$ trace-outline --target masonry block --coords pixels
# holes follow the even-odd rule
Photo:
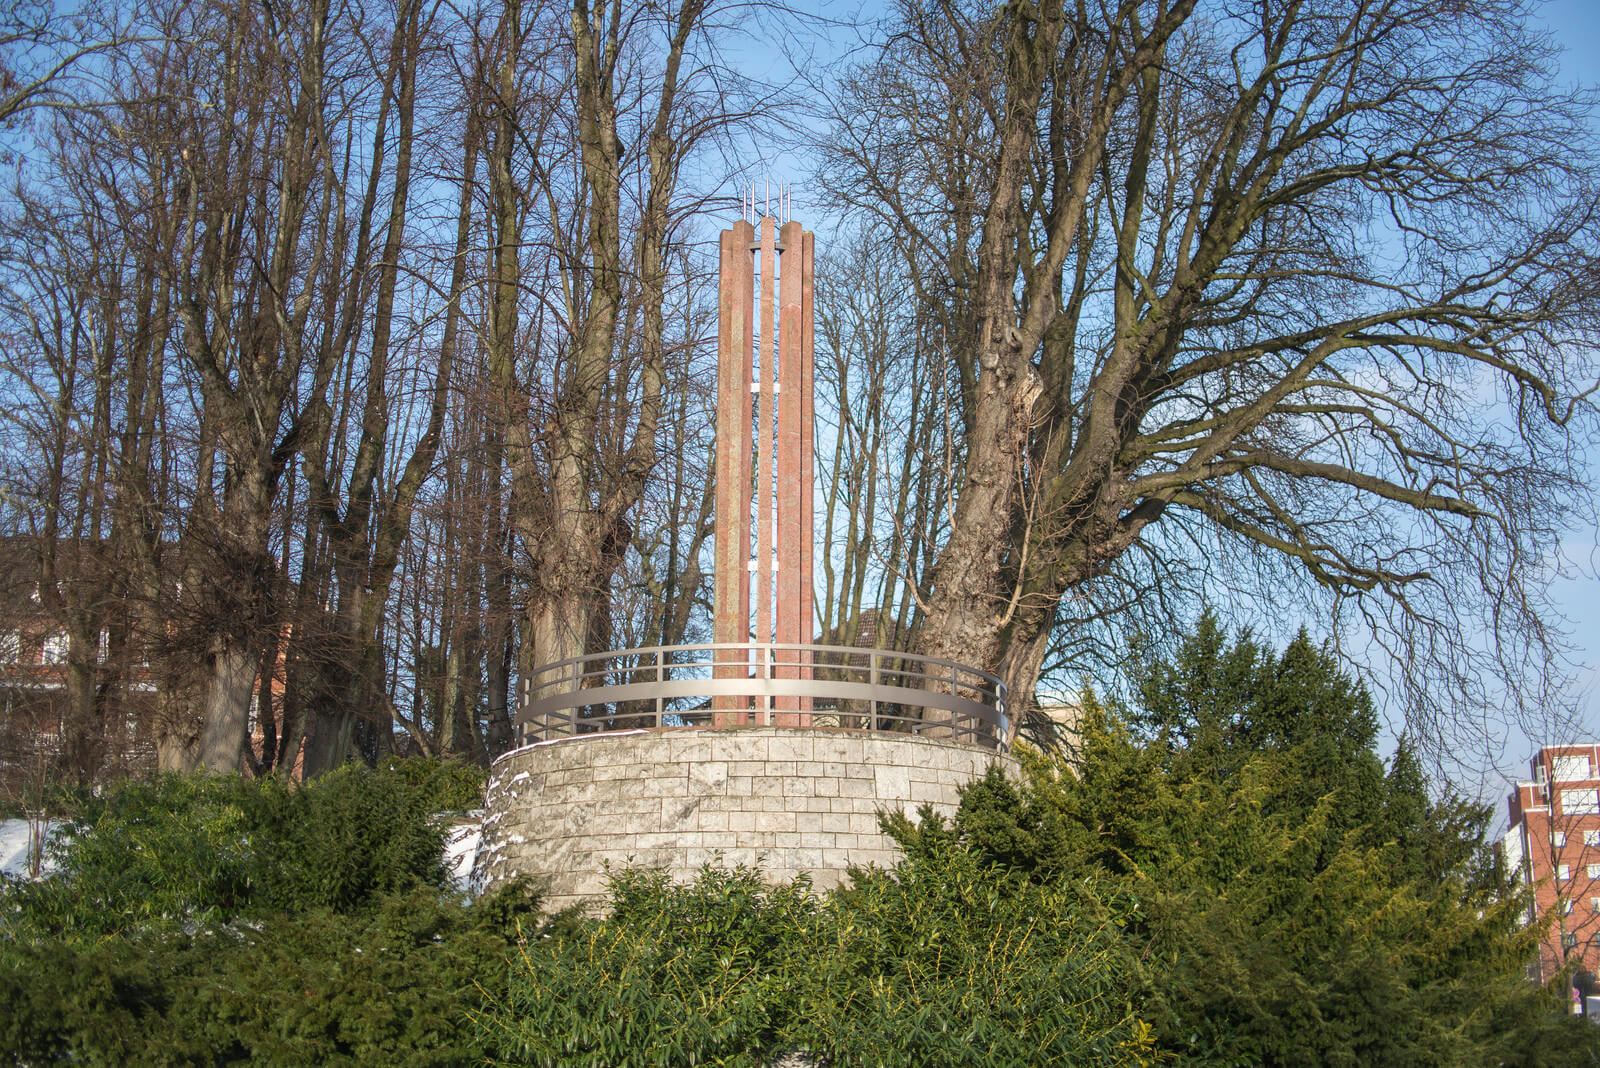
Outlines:
[[[910,769],[904,766],[878,765],[874,767],[875,795],[880,802],[896,803],[910,797]]]
[[[839,792],[838,799],[876,799],[877,795],[875,779],[871,778],[848,778],[838,781]]]
[[[775,761],[810,761],[813,755],[813,736],[806,732],[777,733],[770,739],[768,747],[768,759]]]
[[[783,812],[761,812],[756,814],[756,831],[793,831],[796,827],[796,820],[793,813]]]
[[[814,780],[796,775],[783,779],[783,792],[786,797],[811,797],[814,792]]]
[[[687,773],[688,786],[691,791],[702,794],[721,794],[725,792],[729,777],[727,761],[704,760],[690,764]]]
[[[752,728],[736,733],[730,732],[719,740],[718,752],[725,759],[739,761],[765,761],[768,748],[768,738],[755,736],[754,731],[760,728]]]
[[[823,866],[824,849],[819,847],[797,848],[790,854],[790,861],[797,870],[808,871],[815,870]]]

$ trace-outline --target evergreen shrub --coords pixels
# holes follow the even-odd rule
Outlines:
[[[443,829],[435,814],[477,804],[482,776],[474,767],[402,760],[380,769],[346,768],[292,789],[272,780],[168,777],[127,787],[81,807],[67,841],[57,846],[58,874],[39,882],[0,887],[0,1062],[100,1064],[480,1064],[486,1052],[473,1013],[482,1006],[479,984],[499,989],[518,924],[541,922],[535,895],[515,882],[469,904],[450,889],[441,861]]]
[[[1134,1014],[1128,995],[1135,964],[1119,933],[1122,916],[1086,885],[1039,887],[983,864],[950,836],[936,843],[929,835],[918,854],[892,871],[856,871],[853,889],[814,897],[805,881],[769,888],[752,871],[707,869],[688,887],[671,886],[660,873],[620,872],[612,882],[614,909],[607,919],[572,920],[521,939],[507,995],[482,1015],[485,1028],[503,1063],[574,1066],[723,1064],[758,1066],[798,1052],[827,1065],[936,1065],[1135,1064],[1155,1052],[1149,1030]]]
[[[65,832],[50,845],[59,871],[47,880],[9,885],[0,899],[0,949],[32,936],[90,939],[168,925],[191,931],[243,915],[324,907],[343,912],[357,908],[378,896],[447,884],[442,859],[443,828],[429,817],[441,810],[474,804],[481,793],[481,772],[473,767],[407,759],[376,770],[354,764],[293,788],[273,778],[163,776],[147,783],[131,783],[101,799],[85,800]]]

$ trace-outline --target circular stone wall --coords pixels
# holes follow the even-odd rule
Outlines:
[[[551,910],[599,898],[605,892],[606,866],[664,868],[675,881],[689,881],[705,863],[759,866],[766,878],[777,883],[807,872],[819,890],[839,885],[850,866],[890,865],[899,858],[898,846],[878,828],[879,811],[901,811],[911,816],[924,803],[948,817],[958,806],[960,788],[981,777],[992,762],[1015,774],[1011,757],[956,742],[898,733],[819,728],[744,727],[731,729],[675,729],[594,734],[529,745],[501,756],[493,766],[474,878],[481,887],[524,873],[545,887],[544,907]]]

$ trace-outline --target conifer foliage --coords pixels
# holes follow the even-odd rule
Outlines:
[[[1189,1064],[1593,1064],[1599,1048],[1593,1027],[1562,1017],[1559,997],[1527,983],[1522,969],[1533,953],[1532,933],[1518,927],[1525,904],[1487,841],[1491,812],[1452,795],[1433,798],[1411,750],[1402,743],[1386,769],[1376,752],[1378,724],[1369,695],[1302,634],[1278,655],[1243,634],[1231,639],[1209,614],[1167,660],[1145,652],[1137,662],[1134,706],[1110,709],[1089,698],[1081,746],[1070,763],[1033,758],[1020,790],[995,771],[967,792],[952,831],[983,857],[1035,880],[1088,879],[1139,902],[1125,930],[1140,960],[1141,1011],[1156,1029],[1162,1047]]]
[[[31,1063],[678,1065],[1255,1065],[1576,1065],[1600,1063],[1600,1029],[1567,1015],[1560,990],[1541,990],[1523,978],[1535,938],[1517,924],[1524,903],[1487,844],[1488,810],[1430,788],[1409,748],[1378,758],[1378,721],[1367,691],[1303,636],[1278,653],[1205,617],[1169,658],[1141,650],[1128,707],[1087,699],[1081,744],[1069,759],[1025,754],[1020,782],[994,770],[967,790],[955,818],[883,816],[906,855],[893,869],[857,871],[849,888],[818,894],[806,882],[768,886],[754,870],[709,868],[689,887],[651,871],[615,871],[606,915],[541,915],[535,894],[516,883],[469,902],[449,887],[439,861],[439,811],[473,804],[477,773],[428,761],[340,771],[293,789],[268,781],[168,778],[86,805],[54,878],[0,888],[0,1061]]]
[[[442,829],[434,814],[477,803],[480,773],[463,765],[417,761],[341,770],[293,790],[273,780],[168,777],[85,803],[57,857],[62,870],[45,881],[0,886],[0,1062],[29,1064],[463,1064],[482,1059],[470,1013],[480,979],[502,973],[517,917],[533,911],[534,900],[518,885],[469,905],[449,888],[441,860]]]
[[[1034,883],[994,867],[949,836],[931,836],[894,871],[858,872],[854,888],[817,898],[804,884],[765,888],[755,872],[706,870],[690,888],[671,888],[660,875],[627,874],[614,883],[615,910],[608,919],[522,941],[507,997],[484,1016],[507,1063],[571,1066],[720,1064],[760,1066],[792,1053],[828,1065],[932,1065],[1135,1064],[1157,1053],[1150,1028],[1137,1014],[1128,980],[1134,964],[1120,930],[1128,906],[1104,899],[1092,885]]]

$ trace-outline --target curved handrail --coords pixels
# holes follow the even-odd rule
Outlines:
[[[1009,743],[1005,686],[998,677],[953,661],[903,652],[847,646],[776,643],[702,643],[609,651],[570,658],[538,667],[524,680],[516,722],[520,736],[546,740],[626,727],[666,728],[692,726],[826,726],[850,729],[907,731],[1001,749]]]

